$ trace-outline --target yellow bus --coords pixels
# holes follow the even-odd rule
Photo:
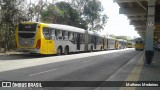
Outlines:
[[[68,54],[71,52],[89,51],[100,50],[104,50],[106,45],[104,36],[99,34],[95,32],[89,31],[79,28],[71,26],[58,24],[49,24],[37,22],[22,22],[17,25],[16,32],[16,46],[18,51],[25,52],[41,54]]]
[[[134,43],[132,42],[127,42],[127,48],[134,48]]]
[[[144,42],[142,40],[139,40],[135,41],[135,49],[138,50],[143,50],[144,48]]]

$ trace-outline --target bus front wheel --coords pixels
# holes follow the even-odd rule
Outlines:
[[[62,54],[62,48],[59,47],[57,51],[57,54],[60,55]]]

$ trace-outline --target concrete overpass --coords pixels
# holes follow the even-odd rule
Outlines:
[[[130,25],[134,25],[136,32],[137,30],[139,34],[145,41],[145,59],[147,64],[151,64],[151,62],[154,51],[153,49],[154,43],[157,43],[160,39],[160,0],[112,0],[115,2],[120,6],[119,13],[121,14],[125,14],[130,20]]]

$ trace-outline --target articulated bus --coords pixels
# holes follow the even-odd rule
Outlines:
[[[127,48],[134,48],[134,43],[132,42],[127,42]]]
[[[107,47],[106,46],[107,50],[121,49],[125,49],[127,46],[126,45],[126,41],[121,39],[116,39],[109,37],[106,38],[107,41],[107,45],[106,43]]]
[[[72,26],[57,24],[49,24],[37,22],[22,22],[17,25],[16,34],[16,46],[18,51],[33,53],[42,54],[68,54],[71,52],[87,51],[102,50],[106,49],[106,40],[104,37],[104,36],[92,31],[88,31],[83,29],[74,27]]]

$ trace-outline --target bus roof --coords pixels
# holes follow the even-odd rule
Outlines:
[[[107,37],[107,39],[109,39],[116,40],[116,39],[111,37]]]
[[[48,24],[49,27],[57,29],[71,31],[81,33],[85,33],[85,30],[83,29],[71,26],[59,24]]]
[[[22,24],[31,24],[35,23],[45,25],[51,28],[62,30],[68,31],[81,33],[85,33],[86,30],[87,32],[87,30],[80,28],[72,26],[60,24],[50,24],[39,22],[22,22]],[[89,34],[91,35],[95,35],[101,37],[105,37],[97,32],[92,31],[88,31]]]
[[[22,22],[22,24],[31,24],[35,23],[45,25],[52,28],[57,29],[63,30],[76,32],[81,33],[85,33],[85,30],[84,29],[72,26],[60,24],[51,24],[39,22]]]
[[[90,35],[94,35],[100,37],[104,38],[103,37],[105,36],[95,31],[88,31],[89,36]]]

